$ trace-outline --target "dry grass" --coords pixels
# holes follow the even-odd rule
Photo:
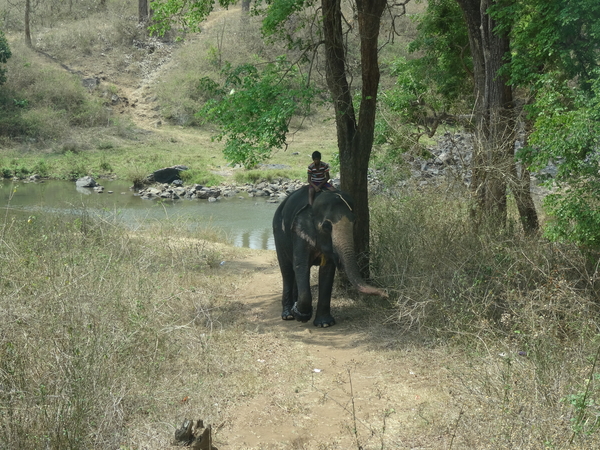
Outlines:
[[[6,448],[132,448],[169,446],[174,428],[188,414],[202,413],[204,419],[216,424],[227,420],[227,406],[242,397],[256,395],[268,381],[257,372],[255,351],[270,343],[244,327],[244,305],[237,301],[235,294],[241,280],[239,274],[227,276],[219,272],[218,259],[237,259],[239,250],[198,239],[199,233],[187,235],[182,227],[173,239],[173,230],[160,229],[136,235],[129,234],[106,219],[92,217],[83,209],[76,218],[46,217],[13,220],[8,212],[0,228],[0,315],[4,318],[0,339],[0,440]],[[285,356],[271,364],[289,364]],[[248,345],[239,351],[240,335]]]
[[[517,227],[499,232],[475,234],[470,226],[465,194],[441,189],[432,192],[408,192],[394,199],[379,199],[374,206],[374,264],[383,284],[395,291],[395,306],[389,320],[402,326],[405,333],[412,329],[435,341],[447,343],[461,353],[460,360],[450,365],[452,402],[461,412],[453,427],[453,448],[593,448],[598,446],[598,399],[600,395],[598,360],[598,297],[595,288],[598,272],[589,272],[587,262],[577,249],[568,245],[552,244],[540,238],[525,238]]]

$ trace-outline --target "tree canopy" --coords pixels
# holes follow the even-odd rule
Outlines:
[[[253,64],[244,64],[238,67],[231,67],[228,63],[223,70],[226,82],[221,86],[211,79],[205,78],[201,80],[204,90],[210,93],[211,97],[197,114],[202,120],[218,124],[221,128],[215,139],[225,139],[224,157],[230,162],[242,164],[246,167],[251,168],[269,157],[272,149],[285,147],[290,119],[302,109],[307,110],[315,95],[315,90],[309,87],[294,65],[289,63],[284,56],[273,63],[268,64],[261,71]]]
[[[528,0],[499,2],[491,9],[491,14],[498,19],[500,31],[508,33],[511,40],[511,52],[504,67],[510,84],[521,91],[527,104],[525,112],[532,131],[528,144],[517,156],[531,168],[541,169],[551,162],[557,165],[557,176],[549,182],[555,189],[545,200],[545,205],[552,218],[545,231],[550,238],[573,241],[585,248],[600,249],[600,167],[599,163],[600,129],[600,4],[592,0]]]

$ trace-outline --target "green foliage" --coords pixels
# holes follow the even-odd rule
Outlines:
[[[586,249],[600,249],[600,214],[598,210],[599,176],[598,151],[600,126],[600,93],[598,52],[600,48],[600,4],[593,0],[528,0],[520,3],[507,0],[495,3],[490,12],[499,24],[497,30],[508,34],[511,42],[511,52],[503,69],[511,84],[524,89],[532,100],[526,110],[534,126],[528,146],[519,153],[519,158],[532,168],[543,168],[549,161],[558,165],[557,178],[549,183],[555,187],[554,193],[544,200],[552,219],[545,230],[550,239],[571,241]]]
[[[224,156],[229,162],[242,164],[251,168],[269,157],[272,149],[281,148],[285,146],[289,123],[294,114],[307,111],[315,94],[314,90],[305,86],[305,81],[294,66],[281,56],[276,63],[266,65],[261,72],[255,65],[247,64],[236,67],[226,66],[224,70],[225,83],[221,86],[209,79],[203,80],[203,85],[213,96],[197,114],[204,121],[217,123],[222,131],[214,139],[221,140],[225,138]]]
[[[568,241],[577,243],[586,252],[600,250],[600,181],[596,179],[578,183],[573,183],[560,190],[559,193],[554,193],[547,196],[544,201],[551,218],[545,230],[546,237],[556,241]]]
[[[0,29],[0,64],[5,64],[12,55],[7,41],[3,31]],[[0,65],[0,86],[6,82],[6,69]]]
[[[152,25],[149,27],[151,32],[162,36],[171,28],[173,21],[185,29],[192,31],[200,31],[200,25],[212,11],[215,5],[215,0],[199,0],[190,2],[186,0],[156,0],[150,2],[152,13]],[[238,2],[235,0],[219,0],[218,3],[221,7],[227,7]]]
[[[63,179],[74,181],[83,176],[90,175],[88,170],[89,164],[86,157],[84,155],[76,153],[69,150],[65,152],[64,158],[66,162],[65,167],[65,172],[61,174]]]
[[[37,174],[41,176],[41,177],[45,177],[49,176],[50,172],[50,169],[48,164],[45,160],[41,159],[33,166],[32,172]]]
[[[315,0],[256,0],[254,8],[254,13],[263,17],[262,28],[263,35],[268,37],[273,36],[277,36],[288,42],[288,47],[303,47],[302,39],[294,38],[294,33],[304,26],[303,21],[298,19],[301,11],[315,4]],[[291,31],[289,17],[295,17],[294,25],[296,29]],[[261,7],[264,3],[265,7]]]
[[[469,80],[469,76],[472,71],[472,59],[470,54],[467,28],[460,8],[455,0],[429,0],[427,8],[427,13],[418,17],[417,37],[409,46],[409,51],[414,54],[418,54],[419,58],[412,63],[411,72],[423,84],[435,86],[435,90],[445,101],[454,101],[463,96],[471,96],[471,86]]]
[[[578,392],[569,395],[562,399],[562,401],[571,405],[574,411],[574,417],[571,418],[571,424],[574,435],[590,435],[595,432],[600,428],[600,403],[598,402],[600,391],[598,384],[600,380],[600,374],[596,373],[586,381],[585,386],[582,386]]]
[[[578,82],[587,84],[592,70],[599,65],[597,55],[600,48],[600,3],[594,0],[531,0],[515,2],[510,0],[497,1],[489,12],[499,22],[498,31],[509,33],[511,41],[511,54],[505,69],[513,85],[532,86],[549,71],[558,71],[567,79],[575,79],[579,76],[583,76]]]
[[[472,68],[467,30],[460,8],[455,0],[431,0],[428,4],[426,13],[418,16],[417,37],[409,46],[409,50],[414,56],[410,58],[400,57],[390,63],[390,73],[397,78],[394,87],[380,94],[380,107],[382,111],[376,129],[376,141],[380,143],[389,142],[406,150],[413,148],[421,135],[435,133],[435,128],[446,115],[457,112],[472,100],[472,84],[470,75]]]
[[[531,116],[535,118],[535,128],[530,138],[530,146],[522,149],[518,156],[531,167],[541,168],[550,162],[555,162],[559,165],[556,179],[550,181],[556,188],[553,193],[545,198],[545,205],[552,218],[546,229],[546,235],[553,240],[564,240],[574,242],[586,249],[600,249],[600,205],[598,201],[600,197],[600,163],[597,151],[600,144],[600,83],[597,76],[592,80],[590,89],[574,87],[569,81],[561,81],[561,75],[553,72],[541,77],[536,101],[529,109]]]
[[[23,136],[42,141],[55,140],[68,136],[71,127],[85,127],[108,126],[110,113],[104,106],[101,99],[90,96],[82,85],[78,77],[64,72],[62,69],[49,66],[44,67],[28,60],[29,50],[23,49],[18,55],[13,56],[8,65],[10,77],[5,84],[0,87],[0,135],[12,137]]]

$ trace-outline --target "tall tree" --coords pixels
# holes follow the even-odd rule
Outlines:
[[[25,3],[24,24],[25,28],[25,42],[28,47],[32,47],[32,43],[30,27],[31,4],[30,0],[26,0]]]
[[[538,229],[537,215],[530,192],[530,178],[527,169],[517,170],[514,153],[518,111],[507,73],[503,69],[510,51],[510,39],[506,30],[499,30],[495,18],[488,13],[493,0],[429,0],[426,14],[420,19],[417,38],[409,48],[423,52],[423,56],[411,61],[401,60],[398,65],[399,82],[407,80],[420,80],[398,88],[400,92],[394,97],[401,99],[400,106],[407,111],[406,115],[410,120],[421,119],[425,110],[435,118],[445,117],[446,110],[467,100],[469,111],[473,112],[475,133],[474,154],[471,166],[472,171],[471,188],[474,199],[472,213],[476,226],[485,222],[498,226],[505,224],[507,215],[507,191],[511,191],[514,195],[525,231],[532,232]],[[473,90],[471,96],[464,91],[468,88]],[[428,93],[431,85],[435,94]],[[437,96],[441,96],[444,100],[440,102]],[[435,127],[428,127],[435,132]]]
[[[322,0],[322,6],[324,41],[325,45],[327,82],[334,106],[340,165],[340,177],[342,188],[351,194],[355,201],[356,212],[355,233],[355,243],[358,254],[363,256],[362,266],[366,267],[369,251],[369,232],[370,226],[368,201],[367,172],[374,136],[376,107],[380,76],[378,60],[378,40],[382,14],[387,4],[386,0],[356,0],[356,8],[360,39],[360,48],[362,79],[361,96],[359,114],[357,119],[347,73],[347,52],[342,25],[342,14],[340,0]]]
[[[509,35],[511,44],[511,57],[503,69],[511,85],[526,94],[528,98],[526,112],[531,131],[531,145],[526,146],[519,154],[525,164],[541,169],[549,162],[560,162],[557,175],[554,179],[554,193],[546,197],[545,204],[553,219],[546,228],[547,236],[556,239],[564,239],[578,243],[582,248],[600,250],[600,209],[597,204],[600,193],[600,160],[597,155],[600,144],[600,82],[600,4],[595,0],[498,0],[489,11],[499,24],[499,31]]]
[[[342,187],[354,197],[356,220],[354,229],[357,254],[361,256],[360,264],[364,276],[368,278],[369,232],[369,208],[367,182],[368,167],[374,136],[376,107],[380,76],[378,60],[380,26],[384,11],[399,11],[398,15],[404,13],[404,7],[410,0],[391,2],[384,0],[355,0],[353,12],[358,26],[360,46],[361,92],[357,117],[348,69],[348,50],[345,32],[353,20],[344,18],[341,0],[321,0],[320,6],[322,21],[323,43],[325,50],[327,84],[334,107],[340,163],[340,175]],[[174,18],[185,24],[197,24],[207,16],[212,9],[213,2],[209,0],[187,4],[174,0],[158,0],[153,3],[158,28]],[[283,27],[293,14],[313,5],[315,0],[267,0],[268,5],[265,30],[273,31],[278,27]],[[223,7],[235,2],[221,1]]]
[[[519,176],[515,166],[514,153],[515,129],[515,106],[512,90],[506,74],[501,70],[510,51],[510,39],[506,32],[499,31],[497,21],[488,13],[495,0],[456,0],[462,11],[467,27],[473,66],[476,132],[477,136],[473,161],[471,189],[476,200],[475,218],[477,223],[484,222],[502,224],[506,223],[507,207],[507,188],[511,188],[515,194],[522,222],[526,231],[535,231],[538,226],[537,214],[529,190],[529,175],[524,169]]]

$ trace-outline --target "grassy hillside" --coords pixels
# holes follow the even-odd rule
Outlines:
[[[203,75],[218,79],[224,62],[239,64],[250,58],[254,61],[267,60],[279,51],[261,42],[258,20],[243,20],[239,10],[216,12],[200,35],[188,35],[181,43],[174,34],[163,39],[149,38],[139,26],[133,8],[125,9],[122,2],[108,2],[107,9],[47,19],[53,23],[34,29],[36,52],[24,46],[17,25],[7,31],[13,55],[7,64],[8,80],[2,89],[3,112],[0,116],[0,169],[4,176],[21,176],[36,172],[45,177],[71,179],[86,174],[132,179],[164,166],[184,163],[193,169],[187,174],[194,183],[218,183],[221,179],[225,162],[221,152],[222,144],[211,140],[217,131],[209,125],[201,125],[194,115],[201,105],[201,94],[197,90],[198,81]],[[308,155],[318,148],[329,158],[336,150],[335,135],[330,118],[330,112],[326,109],[306,117],[299,117],[292,125],[287,148],[275,151],[271,163],[289,165],[292,169],[289,176],[303,175],[303,167],[311,161]]]

